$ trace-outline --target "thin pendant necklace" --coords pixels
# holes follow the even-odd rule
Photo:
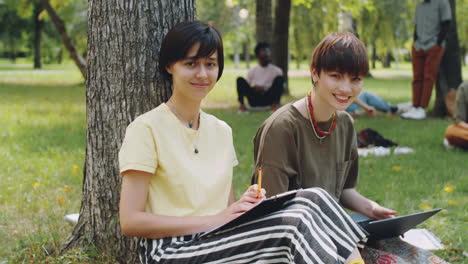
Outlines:
[[[185,121],[184,119],[179,113],[176,109],[174,104],[170,101],[169,100],[166,104],[169,108],[177,117],[185,126],[186,123],[184,122],[187,122],[187,125],[188,127],[193,129],[194,121],[194,120]],[[199,123],[200,117],[200,113],[199,111],[197,118],[198,116],[198,125]]]
[[[169,101],[165,103],[171,111],[176,115],[177,119],[185,125],[185,122],[182,117],[177,111],[175,108],[175,104],[174,106],[172,102]],[[198,126],[197,135],[195,140],[191,140],[192,146],[193,144],[194,153],[197,154],[199,153],[199,150],[195,141],[198,141],[198,139],[200,131],[199,132],[200,126],[200,111],[198,114]],[[190,129],[194,129],[193,126],[193,120],[191,120],[187,122],[187,124]]]
[[[324,138],[332,133],[336,125],[336,112],[333,113],[333,118],[332,122],[328,131],[322,131],[318,126],[313,114],[313,108],[311,96],[311,92],[309,92],[307,98],[304,99],[306,99],[306,103],[308,107],[307,111],[308,115],[314,134],[320,142],[321,143]]]

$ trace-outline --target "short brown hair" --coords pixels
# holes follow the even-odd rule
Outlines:
[[[198,21],[186,21],[176,25],[167,33],[162,42],[159,54],[159,72],[168,80],[172,80],[172,75],[167,72],[166,67],[173,63],[184,59],[190,49],[195,43],[200,42],[200,46],[196,55],[195,59],[204,57],[208,57],[217,51],[218,66],[219,68],[217,80],[219,80],[223,72],[224,64],[223,44],[221,34],[215,26]]]
[[[320,74],[322,70],[327,71],[337,71],[341,73],[347,73],[356,76],[367,76],[369,71],[369,64],[366,49],[363,43],[353,34],[349,32],[340,33],[334,32],[326,36],[318,45],[314,50],[311,64],[311,68],[315,68],[317,74]]]

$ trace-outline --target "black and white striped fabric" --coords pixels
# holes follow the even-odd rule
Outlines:
[[[159,239],[142,239],[140,243],[140,259],[142,263],[208,263],[212,264],[223,263],[319,263],[326,264],[343,263],[351,253],[356,246],[358,241],[365,239],[366,234],[335,201],[327,192],[319,188],[311,188],[299,191],[294,199],[288,201],[284,209],[230,229],[220,231],[208,236],[194,235]]]

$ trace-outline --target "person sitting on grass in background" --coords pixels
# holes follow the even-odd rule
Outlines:
[[[464,82],[459,86],[456,97],[455,112],[455,123],[447,127],[445,134],[444,145],[449,148],[458,147],[467,150],[468,148],[468,82]]]
[[[383,219],[393,217],[397,212],[386,208],[360,194],[356,189],[358,177],[358,156],[356,135],[351,116],[344,111],[358,96],[362,89],[364,77],[368,75],[369,67],[365,45],[353,33],[331,33],[322,40],[314,50],[310,67],[313,89],[306,97],[282,107],[273,113],[259,128],[254,139],[254,151],[255,167],[251,182],[257,182],[259,167],[263,172],[263,185],[268,191],[268,197],[285,191],[303,188],[318,187],[325,189],[337,201],[346,208],[375,219]],[[363,255],[368,264],[382,263],[386,252],[366,248]],[[407,263],[402,261],[393,263]],[[397,260],[398,256],[392,255]]]
[[[285,80],[284,79],[282,70],[278,67],[272,64],[270,58],[270,52],[269,44],[265,42],[260,42],[255,47],[254,51],[259,64],[248,71],[246,79],[242,77],[238,77],[236,82],[237,86],[238,100],[240,104],[239,112],[244,112],[248,110],[243,99],[246,97],[251,107],[264,106],[270,106],[272,110],[276,110],[280,103],[280,99],[283,92],[284,84]]]
[[[123,176],[120,200],[120,226],[125,236],[140,237],[139,254],[141,263],[285,263],[363,263],[354,261],[360,258],[357,242],[365,238],[365,234],[333,199],[330,195],[320,188],[302,190],[275,212],[227,229],[220,229],[204,236],[205,233],[227,223],[255,207],[265,196],[265,189],[258,190],[256,183],[249,187],[239,200],[235,201],[232,180],[233,168],[238,163],[234,148],[231,128],[224,122],[200,110],[201,102],[212,89],[221,76],[224,68],[223,47],[220,33],[212,26],[197,21],[181,22],[170,30],[162,41],[159,60],[159,69],[164,78],[172,82],[173,92],[168,101],[136,118],[128,127],[119,154],[120,172]]]
[[[404,108],[404,104],[394,105],[391,104],[379,96],[370,92],[365,91],[360,93],[360,94],[348,108],[346,108],[346,111],[351,114],[358,114],[362,108],[370,116],[374,117],[377,113],[377,110],[386,113],[390,112],[391,114],[395,114],[399,112]]]

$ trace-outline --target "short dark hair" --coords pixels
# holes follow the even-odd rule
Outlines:
[[[265,49],[270,47],[270,45],[266,42],[261,42],[257,43],[257,44],[254,49],[254,52],[256,56],[258,55],[261,49]]]
[[[318,45],[314,50],[311,64],[311,68],[315,68],[315,69],[319,75],[322,70],[327,71],[336,71],[350,74],[354,76],[367,76],[369,71],[369,65],[368,58],[365,46],[355,35],[349,32],[338,33],[334,32],[326,36]]]
[[[167,72],[166,67],[175,62],[185,59],[189,50],[195,43],[200,42],[200,46],[194,59],[208,57],[217,51],[217,56],[219,71],[217,81],[223,73],[224,63],[223,44],[221,34],[213,25],[208,24],[197,21],[185,21],[176,25],[167,33],[162,42],[159,54],[159,72],[168,80],[172,80],[172,76]]]

